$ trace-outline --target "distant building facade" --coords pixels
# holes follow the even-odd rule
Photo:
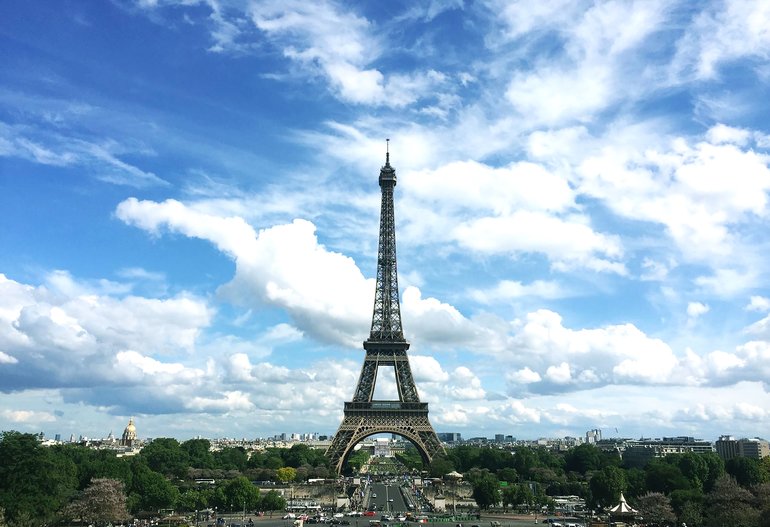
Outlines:
[[[595,444],[602,440],[602,431],[599,429],[593,429],[586,432],[586,444]]]
[[[462,438],[460,433],[443,432],[439,432],[437,435],[440,441],[447,443],[461,442]]]
[[[720,457],[726,461],[738,457],[746,457],[756,459],[761,459],[770,455],[770,442],[759,438],[746,438],[738,439],[729,435],[722,435],[716,442],[716,450]]]
[[[132,447],[136,445],[137,441],[136,429],[133,421],[133,417],[131,417],[128,424],[124,430],[121,438],[120,445],[127,447]]]
[[[658,439],[642,439],[635,441],[629,441],[626,445],[622,453],[622,458],[628,465],[639,467],[644,466],[649,461],[654,458],[661,458],[671,454],[681,454],[690,452],[697,453],[705,453],[714,451],[714,447],[711,442],[687,436],[680,436],[676,437],[665,437]]]

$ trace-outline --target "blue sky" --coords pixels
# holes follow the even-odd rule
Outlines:
[[[770,297],[767,260],[770,175],[770,4],[752,1],[348,2],[189,0],[114,0],[110,2],[31,2],[5,1],[0,18],[0,401],[0,428],[102,437],[135,417],[140,437],[260,437],[282,432],[335,432],[357,381],[371,320],[380,199],[377,178],[389,137],[392,164],[397,169],[396,214],[402,317],[417,385],[436,431],[476,435],[509,434],[523,438],[574,435],[599,427],[609,436],[770,436]],[[395,384],[381,371],[378,397],[395,398]]]

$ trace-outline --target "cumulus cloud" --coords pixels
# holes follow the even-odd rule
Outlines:
[[[755,295],[750,297],[750,303],[744,308],[749,311],[754,311],[765,312],[770,311],[770,299],[759,295]]]
[[[709,306],[700,302],[689,302],[687,306],[687,315],[692,319],[697,318],[706,313],[710,310]]]

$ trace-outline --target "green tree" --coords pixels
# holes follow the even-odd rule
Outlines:
[[[51,447],[52,451],[70,459],[76,467],[79,489],[85,489],[93,479],[107,478],[120,480],[126,487],[130,487],[131,481],[131,467],[126,458],[118,458],[115,452],[107,450],[94,450],[81,445],[64,445]]]
[[[214,462],[216,467],[226,470],[236,470],[240,471],[246,468],[248,460],[248,455],[243,447],[227,447],[213,453]]]
[[[178,478],[183,478],[187,473],[189,466],[189,458],[187,452],[181,448],[181,446],[177,440],[172,438],[157,438],[142,448],[139,457],[143,459],[151,470],[167,476],[174,476]]]
[[[274,490],[270,490],[263,496],[260,502],[260,510],[265,511],[271,511],[284,510],[286,507],[286,501],[278,492]]]
[[[182,443],[180,447],[187,455],[190,467],[199,468],[214,468],[214,461],[210,450],[212,445],[208,439],[192,439]]]
[[[531,468],[538,465],[538,460],[536,455],[531,448],[523,447],[515,447],[512,453],[513,461],[513,467],[520,475],[529,475]]]
[[[653,527],[664,527],[676,522],[677,518],[672,508],[670,501],[664,494],[651,492],[639,497],[637,501],[637,508],[648,526]]]
[[[434,457],[431,461],[429,472],[432,478],[440,478],[454,471],[455,467],[452,458],[441,454]]]
[[[188,511],[202,510],[209,507],[209,494],[211,493],[204,489],[199,489],[189,488],[180,493],[180,494],[176,504],[176,509],[180,511]]]
[[[480,455],[480,451],[479,447],[467,445],[461,445],[449,450],[447,454],[456,470],[463,473],[475,467],[479,468],[480,466],[478,460]],[[439,476],[442,476],[449,472],[445,472]]]
[[[370,455],[369,450],[361,449],[356,452],[352,453],[347,460],[347,466],[354,472],[359,472],[362,467],[366,464],[369,459]]]
[[[519,475],[514,468],[504,468],[497,471],[497,476],[500,481],[505,481],[509,483],[515,483],[519,481]]]
[[[65,509],[65,516],[71,519],[79,519],[89,523],[100,525],[121,522],[129,517],[126,502],[126,498],[123,481],[114,479],[98,478],[92,480],[86,489],[71,503]]]
[[[163,508],[171,508],[177,501],[179,497],[179,490],[167,480],[163,475],[152,470],[146,465],[141,460],[137,459],[134,467],[132,488],[130,494],[130,508],[136,511],[156,511]]]
[[[16,525],[25,521],[47,522],[67,502],[77,489],[76,466],[71,460],[59,452],[41,446],[36,435],[11,431],[0,434],[0,507],[5,508],[6,522]]]
[[[583,475],[590,471],[598,470],[601,466],[601,457],[599,449],[589,443],[584,443],[568,451],[565,455],[565,464],[564,469],[569,472],[570,471],[576,472]]]
[[[296,479],[297,473],[296,469],[292,467],[283,467],[276,470],[276,476],[280,482],[285,483],[293,481]]]
[[[472,487],[472,495],[478,506],[484,510],[499,503],[501,499],[500,497],[499,482],[496,477],[485,469],[477,476],[473,477],[469,477]]]
[[[254,510],[259,508],[260,497],[258,489],[246,478],[241,476],[226,483],[223,490],[226,502],[225,505],[226,509],[233,511],[242,510]]]
[[[589,482],[589,486],[591,493],[591,507],[607,507],[617,503],[621,492],[625,490],[626,486],[625,472],[621,469],[614,466],[606,466],[601,470],[594,473]]]
[[[518,504],[518,494],[516,485],[510,485],[503,488],[501,492],[501,502],[504,509],[507,509],[509,506],[514,507]]]
[[[748,487],[762,483],[766,481],[766,475],[763,470],[759,460],[741,456],[728,460],[725,467],[727,473],[734,477],[738,484],[744,487]]]
[[[702,505],[700,503],[691,501],[684,504],[678,518],[679,523],[687,526],[688,527],[701,527],[703,523]]]
[[[654,458],[645,467],[647,489],[652,492],[660,492],[665,494],[669,494],[676,489],[690,490],[692,487],[690,480],[683,475],[679,467],[662,459]]]

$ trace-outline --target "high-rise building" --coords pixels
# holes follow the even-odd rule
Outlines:
[[[759,438],[747,438],[737,439],[733,436],[723,435],[715,442],[716,450],[720,457],[726,461],[736,457],[747,457],[755,459],[760,459],[770,455],[770,442]]]
[[[586,443],[591,444],[595,444],[602,440],[602,433],[600,429],[593,429],[586,432]]]

